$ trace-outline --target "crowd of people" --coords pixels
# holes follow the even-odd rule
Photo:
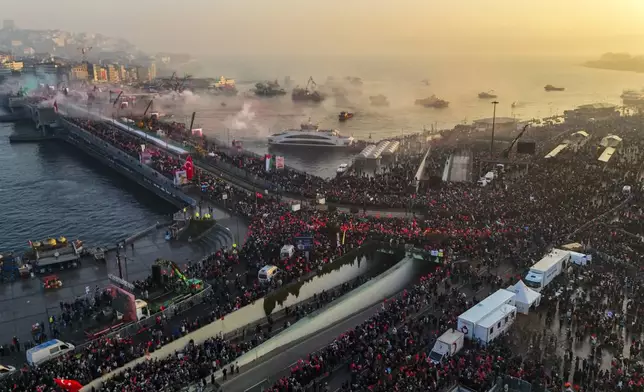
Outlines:
[[[373,176],[349,176],[327,181],[293,171],[265,174],[263,161],[220,153],[220,158],[308,197],[321,190],[330,200],[357,205],[400,207],[410,205],[423,211],[422,217],[394,218],[323,211],[303,205],[299,211],[273,197],[233,187],[216,176],[196,168],[202,195],[250,221],[247,241],[234,257],[219,255],[195,268],[196,272],[211,279],[226,279],[233,264],[241,263],[255,269],[268,264],[276,265],[284,272],[273,285],[286,284],[318,270],[323,265],[371,240],[411,244],[428,250],[441,249],[447,262],[465,258],[491,268],[505,263],[518,271],[536,262],[550,246],[576,240],[590,249],[599,261],[632,265],[641,257],[641,242],[636,233],[642,213],[641,192],[637,185],[644,160],[639,116],[591,122],[586,127],[591,139],[578,149],[566,151],[547,161],[537,156],[513,159],[490,187],[480,187],[472,183],[447,183],[414,192],[407,188],[423,154],[408,154],[386,170]],[[407,292],[402,299],[390,302],[376,318],[338,338],[331,346],[294,367],[292,375],[273,386],[276,391],[291,391],[298,385],[307,384],[334,366],[348,361],[353,375],[343,387],[343,391],[372,390],[418,390],[419,385],[435,391],[455,380],[475,387],[490,386],[497,375],[507,375],[544,384],[567,380],[564,372],[544,372],[536,363],[511,352],[501,342],[487,347],[472,346],[446,364],[437,367],[426,360],[426,348],[441,331],[454,326],[455,318],[468,303],[455,295],[447,296],[446,306],[440,304],[440,295],[428,289],[438,278],[437,274]],[[105,391],[144,391],[207,376],[213,369],[213,358],[219,359],[219,366],[228,366],[245,347],[214,339],[203,345],[191,345],[180,355],[144,364],[103,387]],[[79,369],[62,369],[60,360],[37,370],[46,376],[60,371],[83,382],[144,354],[173,336],[161,333],[139,346],[102,340],[78,358]],[[612,336],[621,323],[594,317],[598,298],[611,292],[623,280],[617,279],[602,286],[586,301],[580,300],[570,312],[571,316],[598,323],[602,327],[583,326],[576,320],[570,336],[596,334],[604,344],[616,344]],[[610,377],[598,378],[602,373],[589,364],[568,373],[572,380],[594,390],[628,390],[642,381],[638,376],[624,370],[632,369],[626,359],[617,357]],[[219,305],[210,319],[216,319],[264,295],[268,289],[247,278],[236,277],[232,278],[238,294],[216,299]],[[80,125],[134,157],[139,157],[142,141],[105,124],[74,119]],[[457,136],[434,141],[427,168],[433,176],[440,176],[441,165],[454,150],[465,147]],[[607,163],[597,161],[599,141],[609,133],[619,134],[628,147]],[[288,258],[280,258],[280,248],[301,236],[312,236],[316,247],[307,258],[299,252]],[[182,163],[164,151],[155,149],[150,165],[165,176]],[[439,322],[432,329],[406,315],[420,310],[420,304],[433,305]],[[549,148],[560,142],[561,125],[543,130],[544,146]],[[34,371],[28,370],[19,377],[27,391],[42,385],[42,377],[33,382]],[[471,146],[475,166],[484,158],[486,147]],[[641,294],[637,281],[629,281],[631,293]],[[553,300],[547,309],[561,311],[563,305]],[[607,211],[621,206],[625,207],[615,214],[602,218]],[[110,350],[107,355],[93,355],[101,350]],[[614,313],[615,299],[607,302]],[[638,306],[630,305],[635,313],[641,312]],[[567,364],[575,361],[566,353]]]

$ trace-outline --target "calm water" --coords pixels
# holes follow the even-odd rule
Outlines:
[[[63,143],[27,144],[10,145],[8,138],[16,125],[0,123],[0,204],[3,210],[0,226],[0,251],[21,250],[27,246],[28,240],[39,240],[63,235],[71,239],[79,238],[91,245],[112,244],[174,212],[174,208],[105,167],[82,154],[76,149]]]
[[[322,86],[330,75],[340,80],[346,76],[361,77],[364,83],[360,88],[344,85],[350,91],[345,103],[330,97],[319,105],[294,104],[288,95],[279,98],[253,99],[243,97],[189,98],[177,120],[184,121],[193,110],[197,111],[196,126],[204,128],[204,132],[226,141],[234,139],[244,140],[245,147],[260,153],[267,152],[266,137],[282,129],[297,127],[310,118],[325,128],[334,128],[360,139],[366,139],[371,135],[375,139],[432,128],[445,129],[460,123],[493,116],[491,102],[477,98],[479,92],[493,90],[498,97],[497,116],[524,119],[548,117],[582,104],[601,102],[620,104],[621,90],[644,87],[644,74],[591,69],[580,66],[588,58],[522,57],[505,58],[497,57],[479,58],[457,57],[448,58],[362,57],[243,58],[227,57],[205,62],[193,73],[217,77],[223,75],[237,80],[240,93],[249,90],[256,81],[277,79],[282,84],[285,76],[290,76],[294,84],[304,85],[310,75]],[[333,173],[338,164],[351,158],[341,155],[300,153],[284,153],[287,164],[325,176]],[[433,94],[450,102],[448,109],[428,109],[413,105],[414,101]],[[387,95],[391,105],[387,109],[369,105],[369,95]],[[343,123],[338,123],[337,116],[342,109],[356,112],[355,118]],[[563,92],[544,92],[546,83],[566,88]],[[157,103],[175,111],[180,108],[175,102]],[[420,82],[425,79],[429,81],[429,87]],[[518,102],[517,108],[512,109],[512,102]]]

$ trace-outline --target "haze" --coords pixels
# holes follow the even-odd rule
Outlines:
[[[272,0],[136,0],[112,0],[105,2],[70,0],[30,0],[14,1],[2,0],[2,18],[14,19],[20,28],[57,29],[79,32],[92,32],[126,38],[146,51],[169,51],[211,56],[249,54],[375,54],[386,55],[409,54],[473,53],[540,54],[552,53],[597,54],[606,51],[621,51],[644,52],[640,44],[644,41],[644,0],[541,0],[537,1],[497,0],[452,0],[448,1],[420,0]]]

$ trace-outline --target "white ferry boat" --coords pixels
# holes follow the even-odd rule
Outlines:
[[[268,139],[269,146],[278,146],[282,147],[293,146],[335,148],[348,148],[353,146],[355,142],[354,138],[350,136],[343,136],[336,130],[327,130],[319,129],[319,125],[308,122],[301,125],[300,129],[290,129],[271,135]]]

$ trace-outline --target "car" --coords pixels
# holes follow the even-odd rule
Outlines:
[[[4,365],[0,365],[0,379],[4,379],[10,376],[14,373],[16,372],[16,368],[12,366]]]

